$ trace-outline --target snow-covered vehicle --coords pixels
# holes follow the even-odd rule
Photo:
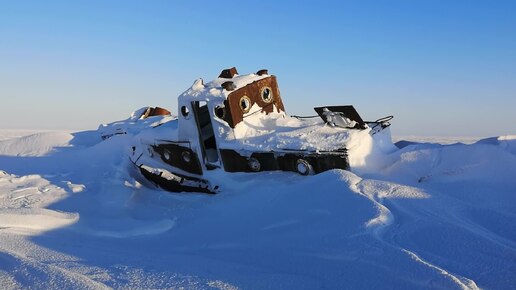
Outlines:
[[[238,75],[236,68],[224,69],[218,78],[208,83],[198,80],[178,98],[178,116],[174,117],[161,108],[144,108],[137,111],[127,120],[99,126],[103,140],[117,134],[134,134],[134,140],[129,153],[131,162],[134,166],[137,179],[147,181],[166,190],[177,192],[198,192],[215,193],[220,189],[216,178],[220,172],[257,172],[278,170],[296,172],[302,175],[314,174],[333,169],[346,169],[363,166],[378,147],[392,145],[389,130],[391,116],[372,122],[364,121],[352,106],[325,106],[314,108],[318,115],[305,117],[287,115],[280,94],[275,75],[269,75],[267,70],[260,70],[256,74]]]

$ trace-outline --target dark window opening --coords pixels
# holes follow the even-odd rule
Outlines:
[[[211,118],[208,108],[207,104],[204,100],[199,102],[193,102],[194,106],[195,114],[199,132],[200,142],[202,146],[203,152],[205,159],[208,163],[213,163],[218,161],[219,159],[216,141]]]

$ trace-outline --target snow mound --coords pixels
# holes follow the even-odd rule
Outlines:
[[[362,167],[355,171],[332,170],[310,177],[287,172],[239,173],[214,173],[221,184],[221,192],[217,195],[170,193],[144,187],[129,175],[131,166],[126,154],[133,139],[125,133],[99,143],[98,132],[77,132],[72,134],[62,133],[40,134],[0,141],[0,288],[159,288],[220,289],[257,288],[317,289],[370,288],[419,289],[437,288],[452,289],[508,289],[516,285],[516,222],[515,209],[516,169],[515,136],[501,136],[469,144],[408,143],[400,150],[378,142],[367,148],[354,147],[349,150],[370,152],[354,162]],[[170,130],[163,125],[155,130]]]
[[[69,143],[73,137],[70,133],[62,132],[46,132],[42,133],[38,133],[18,138],[13,138],[1,141],[0,142],[0,155],[13,156],[42,156],[54,151],[61,147],[70,147]]]
[[[516,169],[516,140],[505,137],[500,137],[481,140],[474,144],[470,145],[461,144],[445,145],[434,145],[416,144],[405,147],[394,154],[394,161],[384,173],[389,175],[391,179],[410,183],[419,182],[428,182],[433,180],[442,181],[446,180],[450,181],[465,180],[477,181],[481,180],[487,183],[506,184],[508,180],[514,180]]]
[[[38,175],[31,175],[19,177],[14,175],[7,174],[6,172],[0,171],[0,211],[0,228],[5,231],[23,233],[32,235],[69,225],[75,223],[79,218],[77,214],[72,214],[50,210],[42,207],[59,200],[63,198],[67,195],[66,191],[59,187],[50,184],[50,182]]]
[[[0,211],[0,228],[7,229],[11,231],[23,233],[37,234],[44,231],[48,231],[72,224],[78,221],[79,219],[78,215],[53,211],[45,209],[19,209],[15,210],[11,209],[4,209]]]

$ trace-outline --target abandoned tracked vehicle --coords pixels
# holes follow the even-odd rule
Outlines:
[[[296,172],[302,175],[315,174],[332,169],[346,169],[364,166],[373,155],[376,147],[384,147],[392,145],[388,128],[391,116],[372,122],[364,122],[353,106],[327,106],[314,108],[318,115],[305,117],[287,116],[275,76],[268,74],[267,70],[260,70],[256,74],[238,75],[236,68],[222,70],[218,78],[208,83],[198,80],[178,98],[178,117],[172,116],[167,110],[159,108],[143,108],[134,112],[130,119],[100,126],[99,130],[103,139],[119,134],[129,134],[135,136],[129,154],[137,178],[172,192],[195,192],[216,193],[219,189],[215,172],[257,172],[278,170]]]

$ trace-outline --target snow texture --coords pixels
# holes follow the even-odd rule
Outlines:
[[[362,145],[352,150],[366,150],[368,158],[355,161],[356,167],[352,171],[334,170],[311,176],[302,176],[286,172],[251,173],[217,173],[223,189],[217,195],[170,193],[144,187],[129,176],[127,150],[134,138],[128,134],[116,135],[102,142],[98,131],[37,133],[30,135],[1,131],[0,152],[0,289],[95,289],[118,288],[257,289],[475,289],[516,289],[516,136],[504,136],[481,140],[468,145],[460,143],[445,145],[412,140],[398,142],[400,150],[385,144],[384,150],[359,136]],[[171,130],[164,125],[155,130]]]

